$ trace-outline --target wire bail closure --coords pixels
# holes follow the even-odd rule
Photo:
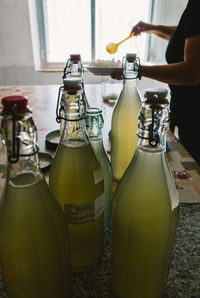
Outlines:
[[[60,123],[62,118],[60,114],[61,110],[61,106],[59,109],[60,103],[61,92],[64,88],[64,86],[60,86],[62,87],[59,87],[58,98],[57,99],[56,114],[56,122],[59,123]]]
[[[14,163],[18,162],[20,156],[21,157],[30,156],[34,155],[39,152],[39,148],[36,144],[36,150],[33,151],[33,153],[27,154],[20,154],[20,141],[21,141],[19,137],[16,137],[16,117],[17,105],[14,105],[11,107],[12,111],[12,152],[9,156],[8,154],[8,160],[10,163]]]
[[[63,78],[62,76],[63,79],[66,78],[67,74],[71,74],[71,71],[66,72],[66,71],[69,66],[69,64],[71,60],[70,57],[67,61],[63,71]]]
[[[136,75],[130,78],[131,77],[126,77],[124,73],[124,70],[122,75],[123,77],[123,79],[132,80],[130,79],[135,79],[139,78],[137,79],[141,80],[141,71],[140,58],[137,56],[136,56],[133,61],[134,64],[133,69],[133,70],[136,74]],[[124,69],[125,68],[126,56],[124,56],[122,60],[122,69]]]
[[[77,119],[69,119],[61,116],[61,112],[62,108],[60,105],[61,99],[61,93],[64,89],[64,86],[63,86],[59,87],[57,102],[56,111],[56,122],[59,123],[61,122],[61,119],[67,121],[76,121],[85,119],[86,115],[84,115],[81,117]],[[85,100],[86,96],[84,91],[83,94],[83,100]],[[84,90],[83,85],[84,87],[83,82],[81,82],[82,88],[82,90]]]
[[[149,126],[149,145],[153,147],[156,147],[159,142],[159,136],[157,132],[155,135],[154,130],[154,126],[155,114],[154,116],[155,110],[155,105],[158,98],[158,96],[156,93],[153,97],[152,102],[152,122]]]
[[[67,71],[67,70],[69,67],[70,62],[73,61],[70,57],[67,61],[63,71],[63,75],[62,79],[65,79],[69,73],[71,76],[72,71],[71,73],[71,70]],[[83,66],[81,61],[79,61],[79,62],[81,66],[82,70],[84,70]]]

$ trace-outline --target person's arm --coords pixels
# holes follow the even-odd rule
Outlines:
[[[151,24],[140,21],[133,27],[131,33],[134,32],[136,37],[137,36],[143,32],[150,34],[154,34],[161,38],[166,39],[164,40],[169,40],[169,39],[174,31],[176,30],[177,26],[173,26],[155,25]]]
[[[200,85],[200,54],[199,56],[200,50],[200,35],[196,35],[186,39],[184,53],[184,61],[182,62],[175,63],[164,65],[153,66],[149,66],[141,65],[141,74],[142,76],[157,80],[168,84],[175,85],[188,85],[193,86]]]

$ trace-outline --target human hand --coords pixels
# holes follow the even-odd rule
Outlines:
[[[150,33],[151,30],[153,30],[153,25],[151,24],[146,23],[142,21],[140,21],[134,26],[133,27],[131,31],[131,34],[133,31],[135,36],[136,36],[142,33],[143,32]]]
[[[116,70],[115,72],[111,74],[111,76],[113,79],[122,80],[123,78],[123,72],[122,67],[120,70]]]

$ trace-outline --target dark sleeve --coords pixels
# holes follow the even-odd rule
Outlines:
[[[189,0],[186,10],[184,24],[184,34],[185,38],[196,35],[200,34],[200,0]]]

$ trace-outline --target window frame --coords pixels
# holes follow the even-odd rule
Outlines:
[[[33,51],[35,66],[36,70],[41,71],[60,71],[65,65],[66,61],[60,62],[47,62],[47,58],[46,37],[47,36],[45,27],[45,23],[44,4],[45,0],[34,0],[36,1],[29,0],[29,8],[30,22],[32,39]],[[92,59],[95,59],[95,35],[96,11],[95,0],[91,0],[91,14],[90,12],[91,20],[91,55]],[[149,0],[149,22],[152,22],[153,18],[153,12],[154,4],[155,0]],[[150,56],[149,51],[151,43],[151,37],[149,36],[147,43],[147,52],[146,56],[148,61]],[[83,64],[87,62],[83,61]]]

